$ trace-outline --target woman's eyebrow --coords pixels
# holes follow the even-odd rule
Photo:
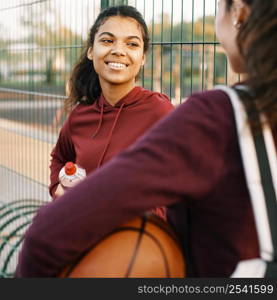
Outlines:
[[[137,36],[128,36],[127,39],[139,39],[137,40],[141,41],[141,38]]]
[[[116,36],[110,32],[103,32],[99,34],[99,38],[100,37],[104,35],[109,35],[109,36],[114,38]],[[141,38],[139,36],[135,36],[136,35],[132,36],[128,36],[125,38],[129,40],[130,39],[139,39],[137,40],[141,41]]]
[[[114,35],[112,33],[108,32],[103,32],[100,34],[99,35],[100,38],[102,35],[108,35],[112,37],[114,37]]]

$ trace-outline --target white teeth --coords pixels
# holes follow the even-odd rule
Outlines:
[[[122,69],[126,68],[126,65],[124,64],[111,62],[109,64],[108,62],[108,66],[111,68],[116,69]]]

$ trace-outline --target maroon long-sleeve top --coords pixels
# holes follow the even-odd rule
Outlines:
[[[61,130],[58,140],[51,154],[52,158],[50,166],[51,174],[50,178],[51,182],[49,189],[52,198],[59,182],[58,174],[67,161],[73,161],[86,170],[87,175],[108,161],[114,156],[126,148],[132,143],[156,122],[174,108],[170,102],[169,98],[164,94],[147,90],[141,87],[136,86],[113,106],[104,98],[103,94],[91,105],[80,104],[75,107],[69,116]]]
[[[204,277],[224,277],[230,275],[240,260],[258,257],[259,253],[256,229],[242,164],[232,107],[227,95],[222,91],[216,90],[193,95],[184,103],[159,122],[133,145],[92,174],[77,186],[55,201],[42,207],[35,218],[27,233],[20,255],[16,274],[20,277],[55,276],[66,266],[76,259],[81,253],[97,243],[100,239],[120,224],[156,206],[169,206],[168,215],[170,222],[174,225],[185,248],[188,248],[189,275]]]

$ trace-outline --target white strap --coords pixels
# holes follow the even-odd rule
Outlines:
[[[262,186],[260,173],[254,141],[247,121],[247,116],[243,105],[238,97],[237,93],[230,87],[220,85],[215,87],[215,89],[219,89],[225,92],[229,97],[233,106],[235,117],[238,136],[242,158],[244,168],[249,192],[253,209],[260,248],[260,257],[266,261],[273,261],[273,247],[267,211],[264,193]],[[264,133],[268,156],[270,160],[272,175],[274,180],[275,192],[276,190],[276,168],[277,164],[276,159],[275,148],[271,131],[269,128],[265,128]]]
[[[267,266],[265,261],[261,259],[257,258],[258,259],[252,259],[240,261],[236,267],[235,271],[234,271],[230,277],[235,278],[261,278],[265,276]]]
[[[276,196],[277,194],[277,159],[276,150],[274,145],[274,141],[273,137],[272,132],[267,123],[265,122],[264,121],[263,134],[266,146],[268,160],[269,160],[270,169],[272,177],[273,185],[275,192]],[[263,117],[262,120],[264,119]]]

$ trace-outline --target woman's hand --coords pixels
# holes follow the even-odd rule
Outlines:
[[[61,184],[59,184],[55,192],[55,197],[58,197],[63,195],[65,191]]]

